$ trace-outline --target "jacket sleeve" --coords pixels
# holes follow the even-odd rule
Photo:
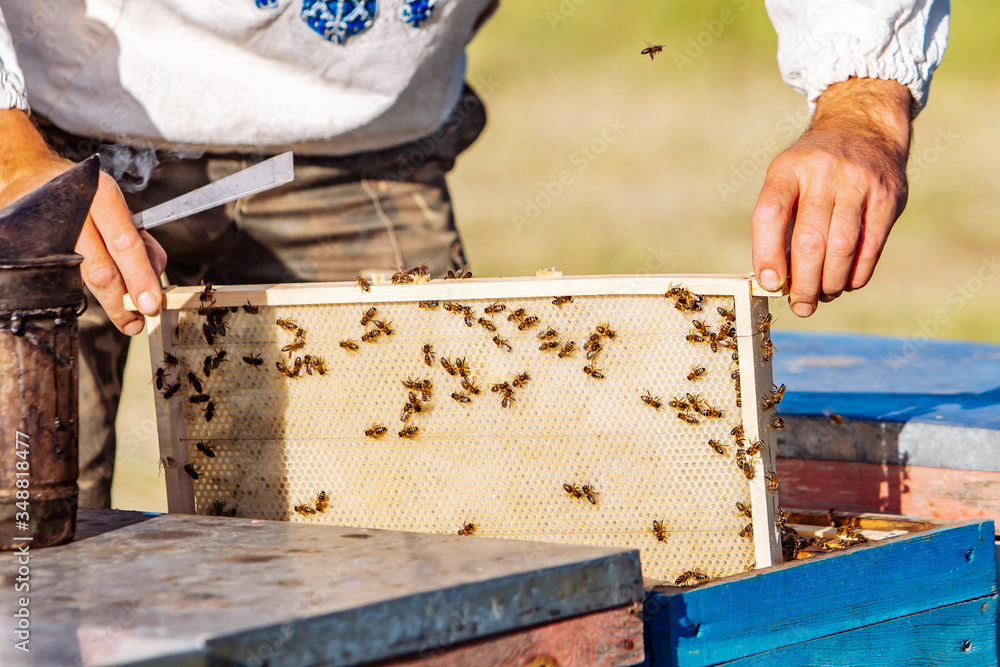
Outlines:
[[[23,75],[18,63],[12,39],[3,16],[2,8],[0,11],[0,109],[8,109],[15,108],[28,111],[28,103]]]
[[[767,10],[778,37],[778,63],[784,81],[798,91],[807,95],[811,111],[815,111],[816,100],[828,86],[853,77],[894,80],[908,87],[912,95],[911,117],[915,117],[926,103],[931,78],[946,49],[949,29],[950,0],[765,0]]]

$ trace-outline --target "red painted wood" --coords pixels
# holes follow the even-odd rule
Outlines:
[[[782,506],[824,510],[831,507],[842,511],[887,513],[915,517],[954,520],[989,518],[1000,528],[1000,472],[988,472],[851,462],[787,459],[779,458],[777,464],[780,480],[779,496]]]
[[[406,660],[387,662],[379,665],[398,667],[464,667],[470,665],[481,667],[624,667],[641,663],[644,657],[643,640],[643,622],[637,604],[594,613],[499,636],[453,648],[443,647]]]

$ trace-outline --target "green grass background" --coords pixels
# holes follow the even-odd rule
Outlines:
[[[750,215],[770,157],[796,137],[808,121],[803,98],[782,83],[775,63],[776,39],[761,2],[722,0],[680,3],[655,0],[506,0],[469,49],[469,81],[484,95],[491,120],[479,141],[461,157],[451,180],[456,211],[474,273],[483,276],[533,275],[537,268],[555,266],[568,274],[660,272],[728,273],[750,271]],[[1000,337],[1000,279],[983,282],[959,308],[947,295],[968,281],[1000,248],[998,148],[1000,93],[1000,6],[987,0],[954,2],[949,49],[934,81],[928,106],[916,121],[912,159],[909,204],[893,232],[871,285],[824,306],[807,321],[794,317],[783,302],[771,305],[779,328],[912,336],[941,309],[947,317],[937,336],[993,342]],[[114,496],[116,507],[163,511],[166,507],[162,476],[158,476],[151,384],[144,338],[133,349],[118,426],[120,441]],[[511,221],[566,169],[573,178],[530,225],[519,228]],[[576,151],[598,138],[610,119],[623,129],[581,174]],[[720,196],[718,184],[730,180],[734,168],[764,151],[768,157],[733,194]],[[641,54],[641,39],[665,46],[654,62]],[[734,18],[715,36],[705,27],[726,11]],[[700,38],[704,46],[681,66],[674,60]],[[952,138],[943,152],[932,145],[942,134]]]

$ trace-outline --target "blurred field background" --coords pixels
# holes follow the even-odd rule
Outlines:
[[[485,99],[490,119],[484,135],[460,159],[451,180],[455,208],[473,271],[480,276],[532,276],[537,268],[554,266],[568,274],[750,272],[750,215],[769,160],[809,124],[804,98],[782,83],[776,64],[776,39],[761,2],[724,0],[678,3],[655,0],[506,0],[469,49],[469,81]],[[1000,341],[1000,281],[987,262],[1000,252],[1000,177],[995,156],[1000,144],[1000,69],[1000,5],[988,0],[964,0],[952,6],[950,47],[932,85],[930,102],[915,124],[908,206],[895,228],[870,286],[823,306],[808,321],[795,318],[784,303],[772,303],[777,328],[871,333],[909,337],[928,332],[937,310],[945,313],[933,337]],[[165,512],[165,492],[158,472],[147,342],[139,338],[133,348],[119,422],[119,454],[113,500],[116,507]],[[654,62],[642,55],[640,39],[665,46]],[[560,192],[555,184],[568,171]],[[592,159],[580,150],[590,145]]]

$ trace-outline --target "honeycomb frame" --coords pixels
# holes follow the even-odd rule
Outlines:
[[[155,395],[161,462],[166,476],[169,511],[201,514],[238,512],[238,516],[453,534],[471,523],[479,536],[639,548],[646,577],[669,580],[695,568],[715,577],[782,562],[775,522],[775,432],[765,400],[773,388],[769,357],[768,296],[749,276],[656,275],[451,280],[399,285],[373,284],[367,292],[354,283],[215,286],[213,306],[239,309],[224,318],[228,330],[208,346],[199,313],[201,288],[168,287],[162,314],[148,320],[152,369],[164,368],[165,387],[182,384],[174,396]],[[726,321],[719,306],[735,313],[733,348],[691,341],[697,319],[715,333]],[[735,464],[736,440],[730,431],[742,423],[746,443],[760,441],[760,454],[748,458],[754,479]],[[603,380],[586,372],[587,341],[607,322],[616,336],[599,338],[602,348],[592,361]],[[719,419],[667,404],[690,393],[724,413]],[[462,388],[460,375],[448,375],[439,359],[464,358],[478,396]],[[325,374],[303,367],[293,379],[277,369],[279,360],[292,373],[296,356],[322,357]],[[676,287],[702,297],[700,312],[685,311],[666,293]],[[188,373],[194,371],[215,409],[207,422],[206,403],[193,403]],[[412,402],[406,380],[432,380],[430,400]],[[296,334],[275,325],[276,319],[290,319],[306,332],[301,349],[281,351],[297,342]],[[361,342],[377,319],[388,324],[394,335]],[[539,336],[552,326],[561,347],[545,352]],[[205,378],[203,361],[222,348],[229,353]],[[388,430],[380,439],[364,434],[377,423]],[[735,509],[737,500],[752,507],[752,520]],[[524,371],[531,379],[516,389],[509,384]],[[432,344],[435,358],[428,367],[422,345]],[[498,303],[507,307],[502,313],[486,314],[485,307]],[[364,326],[361,317],[373,306],[378,313]],[[178,366],[164,366],[165,352],[179,359]],[[400,437],[407,426],[419,428],[415,438]],[[316,512],[318,492],[326,492],[326,505]],[[718,440],[726,454],[715,453],[707,440]],[[469,311],[447,311],[444,304],[464,305]],[[518,307],[526,310],[520,319],[507,319]],[[339,346],[346,339],[358,346],[356,351]],[[525,319],[535,316],[539,322],[521,329]],[[556,306],[556,298],[573,296],[573,301]],[[404,416],[405,404],[423,408]],[[560,359],[570,339],[576,348]]]

